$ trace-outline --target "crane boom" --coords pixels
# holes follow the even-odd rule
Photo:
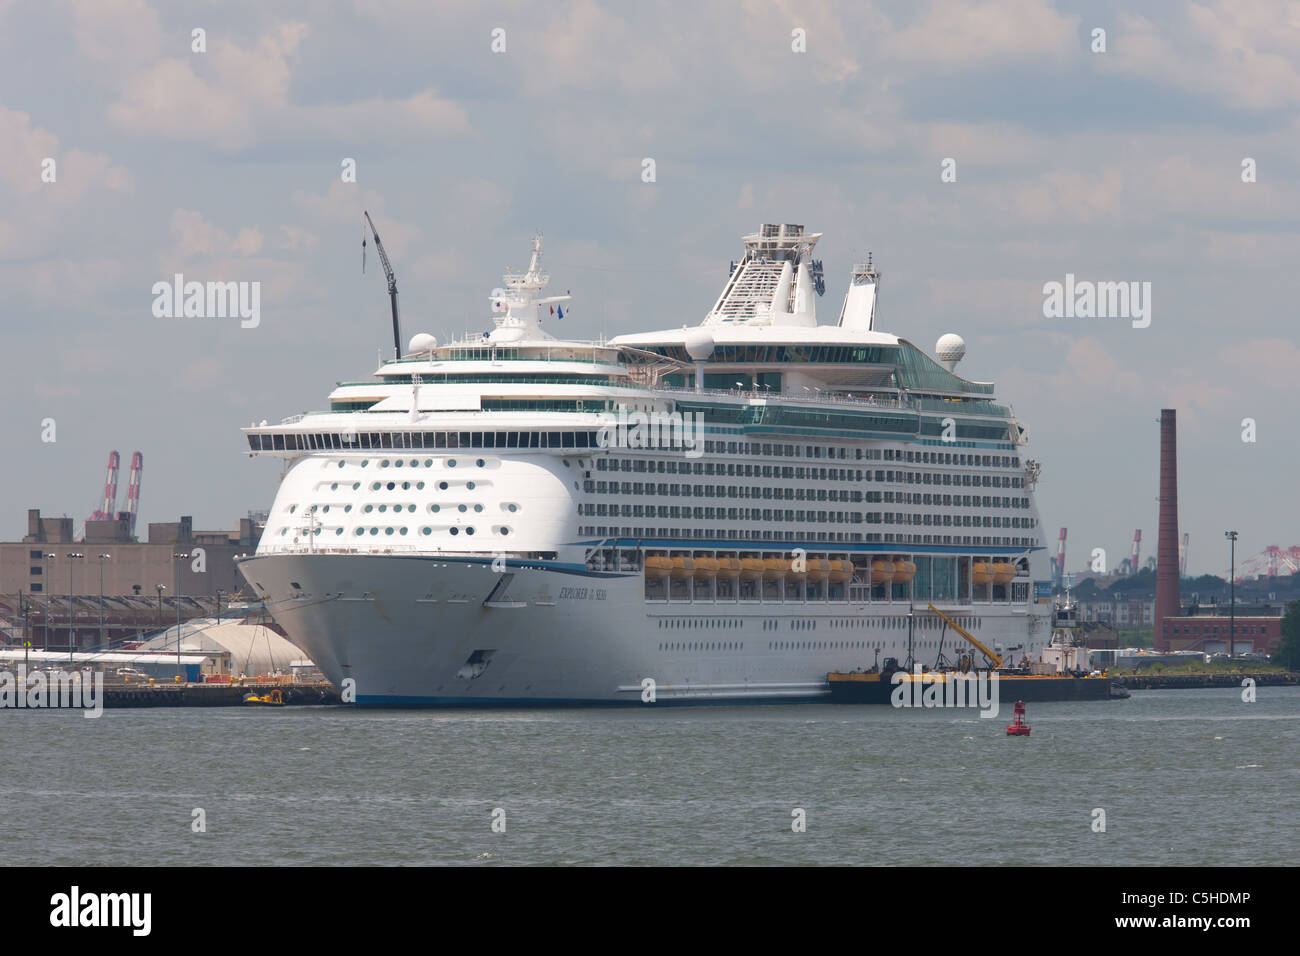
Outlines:
[[[372,220],[367,211],[363,211],[367,223],[373,236],[376,249],[386,274],[387,284],[391,307],[395,352],[395,358],[401,358],[401,351],[398,306],[398,293],[395,275]],[[363,234],[363,273],[364,271],[364,252],[366,241]]]
[[[937,614],[960,635],[982,652],[988,661],[992,669],[1000,668],[1002,663],[1001,656],[993,652],[969,633],[958,625],[950,618],[931,603],[928,609]]]

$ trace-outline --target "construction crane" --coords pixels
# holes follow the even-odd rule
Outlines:
[[[103,500],[100,508],[92,513],[89,520],[110,520],[114,517],[117,495],[117,488],[120,459],[119,452],[115,450],[110,452]]]
[[[367,211],[363,211],[364,216],[374,240],[375,246],[386,274],[387,284],[391,307],[395,352],[395,358],[400,358],[402,353],[400,338],[398,306],[398,293],[395,275],[372,220]],[[365,268],[365,251],[367,243],[363,229],[363,275]]]
[[[133,452],[129,481],[126,512],[129,517],[129,534],[134,535],[138,515],[143,462],[143,457],[140,451]]]
[[[928,609],[940,617],[960,635],[976,648],[985,656],[990,668],[995,670],[1001,667],[1002,657],[988,648],[931,603]]]

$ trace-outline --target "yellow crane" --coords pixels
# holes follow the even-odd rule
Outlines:
[[[944,621],[971,644],[983,653],[992,669],[1001,668],[1002,658],[987,647],[932,604],[929,604],[929,610],[940,616]]]

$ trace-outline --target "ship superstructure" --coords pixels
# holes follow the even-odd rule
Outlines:
[[[339,383],[326,410],[245,429],[252,453],[286,458],[286,471],[257,551],[240,568],[287,632],[335,682],[351,678],[361,703],[406,704],[725,701],[823,697],[828,671],[875,667],[886,659],[939,653],[942,622],[931,604],[1007,655],[1038,659],[1048,639],[1049,575],[1033,492],[1038,466],[1024,456],[1028,433],[987,383],[967,381],[954,373],[965,347],[955,334],[940,339],[937,362],[905,339],[876,330],[877,271],[869,262],[855,267],[835,325],[817,325],[816,303],[825,286],[812,235],[798,225],[765,225],[750,237],[703,324],[588,343],[556,339],[546,328],[551,303],[537,239],[525,273],[509,273],[490,297],[494,328],[441,346],[429,335],[415,335],[405,356],[382,364],[368,381]]]

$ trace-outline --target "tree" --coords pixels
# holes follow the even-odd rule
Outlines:
[[[1300,600],[1289,602],[1280,626],[1282,637],[1278,647],[1273,658],[1289,670],[1300,670]]]

